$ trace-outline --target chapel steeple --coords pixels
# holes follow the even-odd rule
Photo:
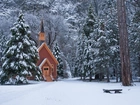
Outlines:
[[[39,47],[44,41],[45,43],[45,38],[46,40],[45,35],[44,28],[43,19],[41,22],[39,35]]]
[[[43,19],[41,22],[41,27],[40,28],[42,29],[40,29],[43,34],[44,32],[44,28]]]

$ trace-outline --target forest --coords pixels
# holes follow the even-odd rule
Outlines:
[[[56,51],[53,49],[57,48],[59,56],[58,75],[63,78],[68,77],[69,71],[72,77],[81,77],[82,80],[89,79],[91,82],[94,78],[101,81],[107,78],[107,82],[109,82],[111,78],[116,79],[116,83],[122,80],[121,73],[121,64],[120,49],[120,45],[125,39],[119,36],[118,11],[117,6],[117,0],[0,0],[0,46],[0,53],[1,59],[4,55],[3,53],[7,46],[6,42],[8,41],[11,36],[10,30],[13,25],[21,12],[24,14],[25,20],[28,25],[31,32],[31,37],[34,41],[38,42],[38,34],[40,30],[40,24],[42,19],[44,23],[44,29],[46,36],[46,40],[47,44],[52,51]],[[135,79],[140,76],[140,0],[121,0],[125,1],[126,23],[127,30],[128,36],[128,48],[129,54],[130,64],[131,78]],[[2,67],[2,60],[0,63]]]

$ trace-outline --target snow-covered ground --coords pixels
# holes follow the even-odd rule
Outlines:
[[[134,83],[136,84],[135,86],[125,87],[122,86],[121,83],[109,83],[89,82],[85,82],[79,81],[75,79],[68,79],[64,80],[55,82],[43,82],[35,83],[27,85],[11,86],[13,85],[0,85],[0,105],[140,105],[140,83]],[[118,94],[111,93],[113,94],[108,93],[104,93],[103,91],[104,87],[106,89],[117,89],[115,88],[123,89],[122,93],[116,93]]]

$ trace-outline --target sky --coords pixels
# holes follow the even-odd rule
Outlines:
[[[134,86],[123,87],[121,83],[116,83],[96,82],[85,82],[78,80],[74,78],[70,78],[72,79],[67,79],[61,80],[54,82],[38,82],[28,81],[32,84],[24,85],[0,85],[0,105],[139,105],[140,103],[139,99],[140,95],[140,82],[134,83]],[[109,93],[105,93],[104,94],[103,89],[123,89],[121,93],[113,93],[115,92]]]

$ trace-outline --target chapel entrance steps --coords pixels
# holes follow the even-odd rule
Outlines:
[[[51,76],[47,76],[46,79],[47,82],[52,82],[53,80]]]

